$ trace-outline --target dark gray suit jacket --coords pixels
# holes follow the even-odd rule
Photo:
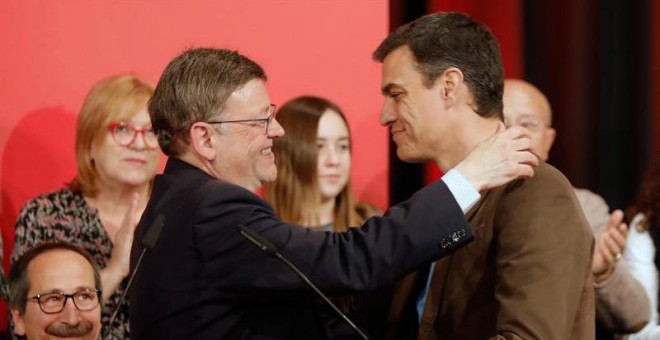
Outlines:
[[[371,218],[360,228],[353,228],[345,233],[317,232],[284,223],[277,219],[269,205],[253,193],[241,187],[215,179],[198,169],[182,161],[170,158],[163,174],[155,179],[151,198],[138,226],[131,256],[131,269],[135,267],[147,229],[158,215],[165,215],[164,227],[154,249],[146,254],[130,291],[130,323],[132,339],[314,339],[323,337],[317,318],[314,295],[291,270],[250,243],[238,231],[237,224],[245,225],[271,242],[321,289],[331,294],[374,289],[393,282],[424,264],[449,254],[472,240],[472,231],[462,212],[444,183],[439,181],[419,191],[408,201],[391,208],[384,217]]]

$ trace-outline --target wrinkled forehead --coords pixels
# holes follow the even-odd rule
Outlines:
[[[259,78],[254,78],[232,92],[227,99],[225,103],[222,115],[224,119],[247,119],[258,118],[268,113],[271,102],[267,89],[265,81]]]
[[[398,87],[407,87],[410,83],[422,81],[423,77],[419,70],[418,66],[412,53],[407,45],[402,45],[388,54],[383,61],[382,66],[382,70],[381,89],[384,94],[393,88]]]
[[[29,293],[31,295],[47,292],[59,291],[68,292],[74,292],[84,288],[95,289],[95,283],[94,270],[91,264],[81,255],[74,251],[63,249],[53,249],[38,255],[29,264],[27,270],[28,281],[30,286]]]

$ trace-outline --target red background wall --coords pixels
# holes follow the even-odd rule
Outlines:
[[[40,193],[59,188],[75,175],[74,134],[77,113],[89,88],[101,78],[120,73],[133,73],[155,84],[168,61],[188,46],[212,46],[236,49],[260,63],[268,73],[271,98],[276,105],[300,94],[314,94],[328,97],[337,102],[347,114],[355,141],[353,175],[357,197],[384,208],[387,201],[387,131],[377,124],[381,101],[379,87],[381,66],[371,61],[371,52],[388,32],[388,2],[379,0],[338,0],[144,1],[10,1],[0,2],[0,44],[2,48],[0,68],[0,224],[4,246],[5,269],[13,243],[13,228],[18,210],[26,200]]]

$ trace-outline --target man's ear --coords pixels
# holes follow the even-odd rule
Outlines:
[[[546,156],[546,158],[549,153],[551,149],[556,137],[556,130],[550,127],[549,127],[543,131],[546,135],[546,138],[544,139],[545,145],[544,145]]]
[[[444,101],[450,106],[456,104],[459,100],[463,94],[463,90],[464,76],[461,70],[455,67],[449,67],[440,75],[436,82],[436,87],[438,84],[441,91],[441,95]]]
[[[25,325],[21,315],[20,314],[18,310],[19,309],[15,309],[11,309],[12,318],[14,322],[14,332],[19,335],[25,335]]]
[[[195,153],[202,158],[208,161],[213,161],[216,156],[216,152],[215,145],[216,141],[213,137],[213,129],[210,125],[201,122],[197,122],[192,125],[190,129],[190,144]]]

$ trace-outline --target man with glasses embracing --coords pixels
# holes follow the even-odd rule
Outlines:
[[[425,263],[446,255],[472,240],[472,232],[463,214],[479,197],[479,191],[505,183],[518,176],[531,176],[537,160],[530,152],[526,129],[517,127],[495,134],[443,178],[419,191],[406,202],[391,208],[385,216],[368,219],[361,228],[352,228],[344,233],[318,232],[281,222],[268,204],[254,193],[265,183],[276,179],[277,171],[272,150],[273,140],[284,135],[265,87],[266,75],[258,64],[235,51],[200,48],[186,51],[169,63],[149,103],[149,113],[162,150],[169,158],[163,174],[156,176],[148,205],[137,228],[131,254],[131,269],[135,270],[144,239],[154,221],[164,218],[164,225],[155,245],[144,257],[136,273],[130,293],[130,317],[131,339],[317,339],[325,337],[318,321],[315,298],[310,289],[285,265],[252,244],[238,232],[241,225],[269,241],[323,291],[336,294],[377,288],[390,283]]]
[[[61,338],[98,339],[101,328],[101,281],[98,267],[88,253],[81,248],[67,243],[43,243],[24,253],[12,267],[10,276],[8,304],[15,324],[14,329],[16,334],[26,336],[28,340],[47,339],[53,337]]]

